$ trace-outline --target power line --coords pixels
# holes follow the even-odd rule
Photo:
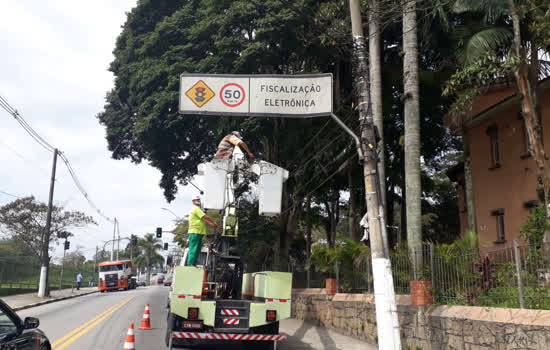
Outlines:
[[[0,190],[0,193],[16,198],[21,199],[22,197],[15,195],[9,193],[4,191]]]
[[[37,133],[22,117],[17,110],[10,105],[7,100],[0,96],[0,106],[4,108],[9,114],[13,116],[16,120],[23,128],[37,143],[50,152],[54,152],[54,147],[50,144]]]
[[[339,166],[333,173],[326,178],[312,190],[303,197],[305,198],[312,194],[316,191],[335,176],[340,172],[342,171],[341,166]],[[262,224],[255,227],[249,230],[246,230],[246,232],[256,232],[260,229],[266,226],[271,224],[271,222],[267,222],[267,223]],[[294,203],[294,204],[290,206],[278,215],[282,215],[295,208],[299,203]],[[352,155],[341,164],[344,164],[350,161],[358,155],[355,153]]]
[[[109,222],[113,223],[113,220],[105,215],[91,199],[89,195],[80,181],[77,176],[71,164],[63,151],[58,154],[63,161],[67,168],[71,177],[77,188],[87,201],[89,204],[101,217]]]
[[[16,119],[16,120],[31,137],[41,146],[49,152],[53,152],[55,148],[37,133],[18,112],[17,110],[10,105],[6,99],[0,96],[0,106]],[[92,208],[104,219],[112,223],[112,219],[106,216],[91,199],[84,187],[78,178],[67,157],[63,152],[59,151],[59,156],[65,164],[73,181],[80,192]]]

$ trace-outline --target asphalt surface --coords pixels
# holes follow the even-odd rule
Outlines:
[[[19,311],[20,317],[32,316],[40,318],[40,327],[51,341],[53,350],[122,350],[129,324],[133,321],[135,329],[135,350],[156,349],[166,349],[164,341],[167,315],[166,302],[169,287],[157,286],[141,287],[136,290],[105,293],[97,293]],[[278,344],[278,350],[303,349],[343,350],[376,349],[376,347],[354,339],[340,335],[334,332],[295,320],[287,320],[282,322],[280,327],[281,333],[289,336],[289,340]],[[146,302],[150,304],[151,324],[152,330],[138,330]],[[242,344],[232,344],[203,347],[205,349],[249,349]]]

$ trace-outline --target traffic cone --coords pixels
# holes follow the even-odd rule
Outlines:
[[[149,304],[146,304],[144,313],[142,319],[141,324],[139,328],[141,330],[151,330],[150,319]]]
[[[126,337],[124,345],[123,350],[135,350],[135,346],[134,329],[134,324],[132,323],[130,323],[128,331]]]

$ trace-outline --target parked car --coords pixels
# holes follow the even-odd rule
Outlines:
[[[159,284],[163,284],[164,280],[164,276],[160,274],[161,275],[158,275],[157,279],[157,283]]]
[[[140,279],[137,281],[137,285],[140,286],[146,286],[146,280],[144,279]]]
[[[50,342],[44,333],[38,328],[40,319],[32,317],[27,317],[23,320],[5,303],[0,298],[0,349],[35,349],[44,350],[51,349]]]
[[[169,277],[164,281],[164,286],[171,286],[172,284],[172,279],[173,278]]]

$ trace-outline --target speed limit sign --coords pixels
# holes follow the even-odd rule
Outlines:
[[[223,104],[229,107],[236,107],[240,105],[244,102],[245,98],[245,92],[244,88],[240,85],[235,83],[229,83],[224,85],[221,89],[219,94],[221,100]]]

